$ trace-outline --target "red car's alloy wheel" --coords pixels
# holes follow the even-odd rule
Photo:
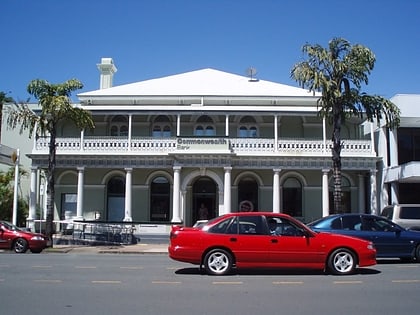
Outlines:
[[[229,273],[232,267],[233,263],[233,259],[231,254],[225,250],[221,249],[213,249],[207,253],[204,259],[204,264],[206,272],[211,275],[221,275]]]

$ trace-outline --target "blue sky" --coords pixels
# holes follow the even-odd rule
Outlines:
[[[0,37],[2,41],[0,52],[1,71],[0,80],[0,89],[19,101],[27,99],[26,87],[31,80],[38,78],[47,80],[52,83],[60,83],[71,78],[78,78],[85,86],[77,93],[99,89],[99,72],[96,66],[102,57],[112,57],[118,69],[114,79],[114,86],[205,68],[212,68],[241,75],[251,66],[256,68],[260,79],[296,86],[296,82],[290,79],[290,70],[294,64],[302,59],[301,47],[306,43],[326,46],[332,37],[344,37],[353,44],[359,43],[368,47],[375,53],[377,60],[368,85],[363,91],[388,98],[401,93],[420,93],[420,0],[354,0],[350,1],[318,0],[118,0],[0,0]]]

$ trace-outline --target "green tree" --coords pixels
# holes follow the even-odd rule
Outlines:
[[[0,171],[0,220],[4,220],[12,222],[13,214],[14,188],[13,182],[15,178],[14,174],[15,170],[15,167],[11,167],[7,172]],[[28,204],[26,200],[19,196],[18,200],[17,217],[17,226],[24,226],[28,212]],[[27,172],[21,168],[19,168],[20,177],[27,176]]]
[[[28,93],[36,98],[41,109],[39,114],[37,114],[29,108],[27,104],[23,103],[15,103],[8,109],[7,125],[14,130],[20,124],[20,133],[28,129],[30,138],[35,130],[36,137],[45,136],[49,136],[49,144],[48,167],[46,170],[47,184],[46,219],[46,229],[45,233],[52,241],[53,228],[55,184],[54,178],[56,163],[56,143],[57,129],[60,123],[69,121],[73,123],[81,130],[88,128],[93,129],[94,123],[90,112],[71,104],[70,96],[72,92],[83,87],[82,83],[75,79],[71,79],[60,84],[50,84],[48,81],[37,79],[30,82],[27,88]]]
[[[12,103],[14,102],[13,98],[7,96],[7,93],[0,91],[0,144],[1,142],[1,129],[2,121],[3,105],[7,103]]]
[[[341,192],[341,150],[342,146],[341,135],[341,127],[348,117],[353,116],[365,118],[372,122],[376,118],[377,122],[384,120],[389,128],[393,128],[399,126],[400,112],[397,106],[390,101],[378,95],[369,95],[361,90],[363,85],[368,85],[368,77],[373,69],[376,59],[375,55],[370,49],[359,44],[352,45],[346,40],[342,38],[333,38],[326,49],[319,45],[305,44],[302,49],[306,60],[293,65],[290,76],[304,88],[308,88],[311,92],[320,92],[321,96],[318,102],[319,114],[333,124],[332,139],[332,153],[334,188],[334,212],[342,212]]]

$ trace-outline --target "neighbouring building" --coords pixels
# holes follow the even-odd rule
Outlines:
[[[93,131],[79,131],[70,124],[62,124],[58,131],[55,208],[55,219],[100,220],[111,222],[127,221],[152,226],[167,232],[171,223],[193,224],[198,220],[241,210],[285,212],[305,222],[329,214],[332,206],[331,137],[332,126],[318,115],[317,101],[319,97],[299,88],[210,69],[205,69],[118,86],[112,86],[113,76],[117,69],[111,58],[103,58],[97,66],[100,71],[100,89],[79,94],[80,106],[92,113],[96,127]],[[346,212],[378,213],[383,204],[382,186],[405,179],[389,178],[393,173],[391,169],[381,167],[382,160],[376,149],[383,154],[385,129],[357,118],[351,118],[342,129],[342,142],[343,201]],[[36,218],[35,210],[43,198],[39,192],[41,170],[47,168],[48,138],[34,139],[33,148],[29,155],[31,159],[30,210],[29,223]]]
[[[380,182],[379,189],[381,196],[381,208],[387,205],[396,204],[420,204],[420,113],[417,111],[420,106],[420,94],[398,94],[390,99],[399,107],[401,114],[401,121],[399,129],[389,130],[383,127],[378,129],[376,133],[378,154],[381,158],[378,168],[378,173]]]

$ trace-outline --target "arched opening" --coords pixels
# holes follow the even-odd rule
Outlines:
[[[159,177],[154,178],[151,184],[150,199],[150,221],[169,221],[170,217],[170,185],[168,179],[162,176],[157,176]]]
[[[192,222],[196,222],[198,220],[210,219],[216,217],[218,214],[216,210],[217,206],[217,197],[217,186],[215,182],[211,178],[204,176],[206,177],[201,177],[194,182],[193,187],[193,201]]]
[[[258,185],[255,179],[250,177],[246,177],[241,179],[238,185],[238,207],[239,211],[258,211]]]
[[[124,217],[125,203],[125,180],[122,176],[117,176],[110,179],[107,184],[107,221],[123,221]]]
[[[291,177],[286,179],[283,185],[282,190],[282,212],[290,215],[296,217],[302,217],[302,184],[296,177]]]

